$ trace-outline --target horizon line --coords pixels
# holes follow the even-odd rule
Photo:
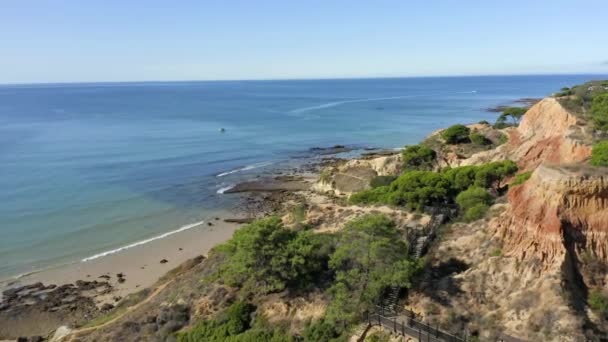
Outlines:
[[[61,81],[19,82],[14,82],[4,83],[0,82],[0,86],[17,86],[40,85],[99,84],[121,84],[154,83],[178,83],[201,82],[256,82],[264,81],[268,82],[273,81],[307,81],[340,80],[361,80],[384,79],[405,79],[428,78],[447,78],[470,77],[510,77],[533,76],[565,76],[569,75],[592,76],[608,76],[608,72],[604,73],[584,73],[571,72],[573,73],[538,73],[494,74],[463,74],[441,75],[407,76],[383,76],[323,77],[270,78],[232,79],[197,79],[167,80],[133,80],[113,81],[109,80],[101,81]]]

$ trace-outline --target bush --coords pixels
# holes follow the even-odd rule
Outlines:
[[[441,206],[453,204],[455,198],[458,194],[474,185],[483,188],[498,187],[502,179],[513,174],[518,170],[515,163],[511,161],[500,161],[478,166],[465,166],[445,170],[441,172],[421,171],[411,171],[403,174],[388,186],[382,186],[352,194],[349,199],[350,203],[357,204],[385,204],[403,206],[409,209],[421,211],[428,206]]]
[[[470,139],[472,143],[483,146],[490,145],[492,142],[482,134],[474,132],[469,135],[469,139]]]
[[[329,289],[332,299],[327,311],[327,319],[332,322],[355,322],[364,311],[372,307],[373,303],[378,299],[385,288],[391,286],[410,287],[413,277],[421,268],[419,263],[410,259],[408,246],[402,237],[394,222],[382,215],[367,215],[350,222],[346,225],[339,240],[338,245],[330,260],[330,268],[336,272],[336,283]]]
[[[388,200],[387,197],[389,193],[389,186],[381,186],[368,190],[364,190],[350,195],[349,199],[349,203],[354,204],[388,204]]]
[[[457,124],[450,127],[444,130],[441,134],[442,138],[449,144],[456,144],[468,142],[470,132],[469,128],[461,124]]]
[[[591,165],[598,166],[608,166],[608,141],[604,141],[594,145],[592,149],[591,164]]]
[[[529,172],[526,172],[516,175],[514,180],[511,182],[510,186],[515,186],[523,184],[526,181],[531,177],[532,173],[532,171],[527,171]]]
[[[463,217],[465,221],[469,222],[474,221],[475,221],[484,217],[489,208],[489,206],[480,203],[466,210],[466,211]]]
[[[499,248],[497,248],[493,250],[490,254],[490,256],[495,257],[501,256],[502,254],[502,250]]]
[[[435,151],[428,147],[423,145],[413,145],[405,147],[402,152],[403,168],[405,170],[431,170],[436,157]]]
[[[517,173],[518,167],[513,161],[507,160],[508,161],[494,162],[479,166],[475,175],[475,185],[479,187],[488,188],[497,188],[501,180],[508,176],[514,175],[516,171]]]
[[[589,293],[588,299],[588,303],[591,308],[599,314],[603,316],[608,316],[608,296],[607,296],[596,290]]]
[[[608,94],[597,95],[592,101],[591,112],[594,123],[596,129],[604,132],[608,132]]]
[[[491,124],[489,122],[485,120],[482,120],[478,122],[478,124],[489,125]]]
[[[375,188],[383,186],[387,186],[391,184],[397,177],[395,176],[377,176],[373,178],[372,178],[370,182],[370,187]]]
[[[402,205],[412,210],[423,210],[425,206],[433,206],[445,204],[449,201],[450,183],[441,174],[429,171],[412,171],[403,174],[391,184],[389,193],[385,195],[384,200],[393,205]]]
[[[304,330],[303,334],[304,342],[327,342],[331,341],[340,335],[337,333],[335,325],[328,322],[324,320],[320,320],[308,325]]]
[[[243,227],[235,232],[233,238],[226,243],[217,247],[214,252],[222,253],[226,256],[226,260],[220,267],[216,276],[222,278],[228,285],[241,287],[247,291],[265,293],[280,291],[289,286],[298,284],[314,278],[327,267],[328,254],[331,253],[330,242],[326,234],[315,234],[309,231],[297,232],[284,228],[280,219],[276,216],[256,221]]]
[[[517,167],[514,162],[507,160],[506,161],[494,162],[478,166],[465,166],[443,170],[443,175],[450,181],[453,190],[457,193],[467,189],[473,185],[484,188],[494,187],[504,178],[513,174],[517,171]]]
[[[235,340],[231,338],[245,332],[251,328],[251,316],[256,310],[254,305],[242,301],[238,301],[232,305],[215,320],[206,320],[198,323],[194,328],[189,331],[178,334],[178,341],[183,342],[208,341],[222,341]]]
[[[493,202],[493,197],[485,189],[478,187],[474,186],[460,193],[456,198],[456,202],[463,210],[467,210],[480,204],[488,206]]]

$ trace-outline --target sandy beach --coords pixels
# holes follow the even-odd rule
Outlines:
[[[206,255],[212,247],[229,239],[240,225],[236,223],[226,223],[224,219],[237,217],[224,211],[213,215],[203,223],[190,229],[134,247],[88,261],[82,261],[37,272],[3,284],[2,289],[36,283],[61,285],[73,283],[79,280],[92,281],[102,281],[107,280],[113,287],[113,291],[106,295],[95,297],[98,305],[108,302],[113,302],[115,298],[124,297],[129,294],[152,285],[160,278],[169,271],[187,260],[200,255]],[[122,274],[122,279],[119,283],[118,274]]]

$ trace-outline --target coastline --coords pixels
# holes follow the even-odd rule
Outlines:
[[[226,218],[245,217],[241,214],[224,211],[218,211],[210,215],[208,219],[193,227],[157,239],[152,238],[145,243],[140,244],[134,243],[131,248],[120,247],[105,255],[98,254],[73,263],[61,265],[12,278],[5,279],[3,284],[0,284],[0,292],[9,289],[37,283],[50,284],[58,286],[74,283],[78,281],[102,281],[107,280],[112,287],[112,292],[94,297],[98,306],[108,303],[114,304],[114,298],[121,298],[142,289],[152,286],[155,282],[172,269],[189,260],[201,255],[206,256],[213,247],[230,239],[240,224],[233,222],[224,222]],[[122,274],[121,281],[116,274]]]

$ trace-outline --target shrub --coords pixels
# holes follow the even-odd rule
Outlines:
[[[368,190],[364,190],[350,195],[349,200],[350,204],[387,204],[388,202],[387,198],[389,191],[389,186],[381,186]]]
[[[495,162],[490,163],[480,166],[475,175],[475,186],[486,188],[497,187],[499,182],[506,177],[514,174],[517,172],[518,168],[516,164],[512,161],[508,160],[507,161]]]
[[[456,144],[468,142],[468,137],[470,133],[470,129],[462,124],[457,124],[450,127],[444,130],[441,134],[442,138],[449,144]]]
[[[438,173],[429,171],[412,171],[403,174],[391,184],[389,193],[384,198],[389,204],[396,205],[402,205],[412,210],[421,210],[426,206],[432,206],[445,204],[449,201],[450,184],[448,180]]]
[[[603,316],[608,316],[608,296],[607,296],[596,290],[589,293],[588,299],[588,303],[591,308],[598,313]]]
[[[413,145],[405,147],[402,152],[403,168],[405,170],[431,170],[436,157],[435,151],[428,147],[423,145]]]
[[[594,123],[596,129],[604,132],[608,132],[608,94],[597,95],[592,101],[591,112]]]
[[[486,205],[487,206],[491,204],[494,198],[484,189],[479,187],[474,186],[460,193],[456,198],[456,202],[463,210],[467,210],[480,204]]]
[[[229,308],[217,315],[215,319],[200,321],[187,331],[178,332],[175,336],[178,342],[197,342],[201,341],[218,342],[289,342],[302,341],[288,334],[284,326],[270,325],[263,315],[255,315],[255,320],[253,319],[256,309],[253,305],[243,301],[238,301],[230,306]],[[333,341],[337,342],[336,338]]]
[[[502,250],[499,248],[497,248],[493,250],[490,254],[490,256],[495,257],[501,256],[502,254]]]
[[[466,211],[463,217],[465,221],[469,222],[474,221],[475,221],[484,217],[487,212],[490,206],[480,203],[466,210]]]
[[[515,176],[515,178],[511,183],[510,185],[513,186],[521,185],[522,184],[530,178],[532,174],[532,171],[528,171],[528,172],[521,173]]]
[[[391,184],[397,177],[395,176],[377,176],[373,178],[372,178],[370,182],[370,187],[375,188],[383,186],[387,186]]]
[[[321,234],[315,234],[309,231],[296,232],[284,228],[280,219],[276,216],[256,221],[243,227],[235,232],[233,238],[226,243],[217,247],[214,252],[222,253],[226,256],[226,260],[221,266],[216,276],[221,277],[229,286],[239,286],[248,291],[264,293],[283,290],[289,285],[296,285],[302,281],[312,279],[325,268],[330,250],[327,235]]]
[[[469,135],[469,140],[470,138],[471,142],[477,145],[485,146],[486,145],[490,145],[492,142],[482,134],[475,132],[474,132]]]
[[[304,342],[327,342],[331,341],[340,335],[337,333],[335,325],[331,323],[324,320],[319,320],[309,325],[304,329],[303,336]]]
[[[466,166],[443,170],[442,172],[422,171],[410,171],[403,174],[388,186],[382,186],[352,194],[349,199],[350,203],[357,204],[386,204],[404,206],[409,209],[421,211],[428,206],[438,206],[454,204],[454,198],[461,192],[474,185],[483,188],[498,187],[502,179],[513,174],[518,170],[515,163],[511,161],[500,161],[478,166]]]
[[[332,299],[327,311],[327,320],[334,322],[340,321],[347,322],[353,322],[378,299],[384,289],[389,286],[410,287],[413,277],[420,269],[420,263],[410,259],[408,247],[401,235],[394,222],[382,215],[367,215],[347,223],[342,233],[335,251],[331,256],[329,265],[336,273],[336,283],[329,289]]]
[[[478,122],[478,124],[489,125],[491,124],[489,122],[485,120],[482,120]]]
[[[604,141],[594,145],[592,149],[591,164],[595,166],[608,166],[608,141]]]
[[[498,141],[497,145],[501,145],[506,143],[507,141],[508,143],[508,136],[505,134],[501,134]]]

